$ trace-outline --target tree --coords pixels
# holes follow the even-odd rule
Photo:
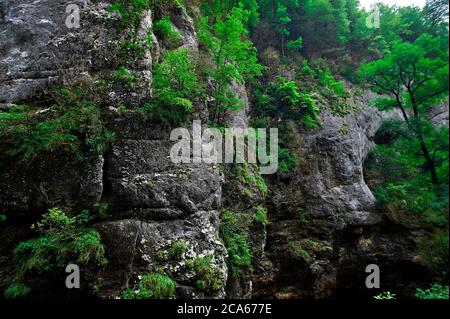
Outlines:
[[[281,42],[282,54],[284,57],[285,53],[285,38],[289,36],[290,32],[288,26],[291,21],[291,19],[289,16],[288,11],[286,6],[280,3],[279,3],[277,7],[276,12],[275,27],[277,31],[281,36]]]
[[[239,109],[241,105],[239,99],[229,90],[233,82],[245,83],[262,74],[264,67],[258,63],[257,52],[251,41],[247,37],[249,32],[245,25],[248,21],[251,12],[242,8],[242,6],[238,6],[231,10],[230,14],[226,18],[217,20],[213,25],[208,17],[203,17],[199,25],[199,38],[209,50],[212,55],[213,66],[206,69],[206,75],[212,79],[214,84],[212,95],[215,101],[215,120],[219,120],[220,110],[229,109]]]
[[[258,0],[207,0],[203,6],[203,12],[215,21],[219,19],[225,19],[232,11],[235,7],[240,7],[249,12],[249,16],[247,22],[250,27],[256,27],[259,21],[259,7]]]
[[[435,152],[432,145],[426,143],[425,128],[427,121],[426,114],[430,107],[448,94],[449,86],[447,51],[440,49],[440,40],[429,35],[422,35],[414,43],[404,42],[395,42],[390,53],[383,58],[364,65],[361,70],[361,74],[381,93],[388,94],[390,98],[379,99],[376,104],[384,109],[396,107],[400,109],[408,128],[417,138],[421,153],[425,161],[426,170],[430,173],[433,184],[439,183],[435,159]]]
[[[432,27],[444,22],[448,19],[449,13],[449,0],[427,0],[426,5],[423,11],[430,24]]]
[[[194,61],[187,49],[182,49],[166,52],[163,56],[163,61],[155,66],[153,74],[153,101],[144,105],[143,111],[149,115],[157,118],[161,120],[167,125],[181,123],[186,120],[187,116],[192,109],[194,104],[202,94],[202,90],[196,72]]]

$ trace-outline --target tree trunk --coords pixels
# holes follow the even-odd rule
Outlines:
[[[417,130],[417,134],[420,142],[420,146],[424,157],[426,162],[426,167],[430,172],[431,176],[431,180],[433,184],[438,185],[439,182],[434,161],[425,143],[420,119],[418,107],[415,101],[414,96],[409,88],[408,88],[413,106],[414,118],[415,116]]]
[[[426,166],[429,171],[430,171],[432,183],[436,185],[440,183],[439,182],[436,170],[435,164],[424,141],[422,135],[420,138],[420,144],[422,151],[426,161]]]

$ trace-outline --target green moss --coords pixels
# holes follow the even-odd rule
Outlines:
[[[267,195],[268,191],[268,189],[267,184],[266,184],[264,179],[261,175],[257,174],[255,178],[255,184],[258,189],[263,196]]]
[[[249,189],[245,188],[244,187],[243,192],[244,196],[249,199],[251,199],[253,196]]]
[[[185,267],[187,267],[189,269],[193,269],[194,265],[194,260],[192,259],[186,259],[185,261],[185,265],[184,263]]]
[[[170,299],[175,297],[176,283],[173,279],[166,275],[159,273],[154,272],[143,276],[142,277],[138,285],[135,289],[126,289],[122,294],[122,299]]]
[[[168,250],[169,257],[173,259],[181,259],[186,251],[188,247],[186,243],[181,241],[173,241],[171,245]]]
[[[246,163],[242,164],[236,164],[233,169],[234,169],[234,173],[241,184],[257,188],[260,193],[264,196],[267,195],[268,188],[263,177],[257,172],[257,167],[255,164],[255,172],[251,172],[249,164]]]
[[[193,262],[193,268],[196,273],[195,286],[198,290],[206,292],[214,292],[220,289],[224,285],[224,281],[222,273],[220,269],[213,265],[213,254],[208,256],[196,258]]]
[[[167,248],[162,248],[158,250],[155,254],[155,259],[160,262],[170,260],[178,260],[182,259],[188,247],[186,243],[181,241],[173,241],[169,247]]]
[[[257,209],[256,213],[254,217],[254,220],[258,223],[265,226],[269,224],[269,222],[267,216],[267,212],[265,208],[261,206],[258,206]]]
[[[112,77],[114,81],[122,83],[127,85],[132,88],[136,88],[139,82],[139,81],[136,75],[123,66],[121,66],[118,70],[117,69]]]
[[[159,262],[163,262],[167,260],[167,254],[165,250],[163,249],[158,249],[160,250],[156,251],[155,256],[155,260]]]
[[[0,214],[0,222],[3,222],[7,220],[7,216],[2,214]]]
[[[156,182],[152,180],[149,180],[147,184],[150,189],[154,189],[156,186]]]

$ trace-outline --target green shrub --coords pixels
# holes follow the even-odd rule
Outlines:
[[[424,262],[434,273],[436,282],[448,282],[449,237],[448,232],[448,211],[449,207],[448,186],[448,127],[436,128],[425,122],[421,124],[421,130],[423,134],[423,141],[433,152],[433,159],[438,180],[433,184],[424,158],[421,151],[421,140],[409,131],[408,124],[396,121],[390,121],[382,125],[378,135],[379,140],[384,144],[377,145],[370,155],[365,168],[368,184],[372,188],[377,199],[390,215],[397,223],[411,227],[424,228],[429,229],[427,236],[418,237],[418,254]]]
[[[444,286],[436,284],[431,287],[431,288],[424,290],[417,288],[415,296],[419,299],[449,299],[449,286]]]
[[[296,50],[302,49],[303,45],[303,40],[301,36],[296,40],[293,40],[287,41],[287,45],[286,43],[287,48],[292,50],[294,49],[298,49]]]
[[[280,77],[275,81],[266,85],[260,85],[255,88],[255,100],[258,113],[263,116],[280,117],[285,120],[290,119],[303,124],[309,127],[315,127],[319,125],[319,115],[318,117],[319,108],[314,98],[309,93],[301,91],[298,85],[295,81],[289,81],[284,78]]]
[[[171,299],[175,297],[176,283],[174,280],[166,275],[154,272],[143,276],[142,277],[138,285],[135,289],[126,289],[122,294],[122,299]]]
[[[330,70],[322,67],[317,63],[311,67],[307,60],[304,60],[301,70],[304,74],[308,75],[313,77],[324,90],[323,92],[330,97],[339,97],[341,98],[346,96],[346,87],[344,82],[336,80]]]
[[[119,44],[120,44],[120,52],[121,56],[125,59],[129,59],[131,57],[144,58],[147,51],[152,49],[154,46],[154,40],[151,33],[149,32],[143,36],[139,37],[138,36],[135,31],[129,31],[128,35],[128,39],[121,40]]]
[[[181,34],[174,30],[173,26],[169,18],[170,17],[164,17],[160,20],[155,22],[153,27],[153,31],[160,37],[164,40],[168,42],[170,46],[176,46],[181,44],[182,40]]]
[[[0,223],[6,221],[7,220],[7,216],[2,214],[0,214]]]
[[[224,279],[222,273],[220,269],[213,265],[213,254],[208,256],[196,258],[193,262],[193,267],[196,273],[195,286],[198,290],[206,292],[214,292],[220,289],[224,284]]]
[[[201,17],[198,27],[198,36],[201,43],[212,54],[211,63],[204,63],[205,75],[213,81],[212,91],[214,114],[212,120],[219,123],[226,110],[237,110],[243,107],[242,100],[230,89],[234,83],[244,84],[246,82],[251,82],[257,77],[262,76],[262,71],[266,68],[258,63],[257,51],[252,42],[248,39],[249,31],[247,27],[251,14],[250,10],[244,10],[242,6],[230,7],[227,14],[218,18],[214,16],[205,16]]]
[[[4,297],[7,299],[15,299],[22,298],[29,294],[31,290],[30,288],[25,285],[21,283],[12,283],[4,292]]]
[[[230,271],[233,276],[237,276],[244,271],[252,271],[252,257],[248,240],[240,228],[240,224],[236,217],[236,213],[226,210],[221,212],[220,221],[220,229],[219,227],[220,236],[223,241],[226,248],[227,248],[228,254],[227,264]]]
[[[264,117],[255,117],[250,120],[250,126],[253,128],[268,128],[269,126],[269,121]]]
[[[102,267],[106,262],[104,255],[105,250],[101,242],[100,235],[95,229],[79,226],[77,217],[70,217],[57,208],[52,208],[48,213],[44,214],[42,220],[31,227],[38,232],[40,236],[21,243],[14,249],[14,260],[16,272],[16,279],[21,280],[27,273],[36,273],[40,274],[57,269],[63,269],[68,263],[75,263],[81,265],[94,264]]]
[[[114,134],[106,129],[103,125],[99,108],[94,102],[90,100],[88,94],[79,87],[72,90],[64,88],[54,92],[55,104],[43,114],[26,106],[15,107],[6,112],[0,111],[0,151],[8,157],[13,157],[17,156],[27,161],[35,159],[40,153],[62,151],[74,155],[76,159],[82,160],[92,153],[101,154],[105,152],[108,145],[114,138]]]
[[[435,272],[437,279],[443,281],[447,281],[449,276],[448,268],[449,254],[449,236],[447,231],[435,230],[431,238],[426,237],[419,240],[419,254],[423,257],[425,262],[429,268]]]
[[[199,81],[195,71],[195,63],[189,52],[185,49],[167,52],[163,55],[163,61],[155,66],[153,74],[153,101],[144,105],[140,110],[145,115],[152,118],[157,118],[167,125],[176,125],[188,120],[188,116],[192,110],[195,101],[199,100],[203,92]]]

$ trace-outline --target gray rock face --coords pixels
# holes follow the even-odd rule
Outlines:
[[[115,26],[118,18],[106,10],[111,1],[91,1],[77,0],[70,3],[56,0],[39,0],[32,2],[25,0],[10,1],[2,0],[0,4],[0,41],[1,45],[0,54],[0,104],[8,105],[18,100],[28,99],[47,90],[49,83],[55,83],[61,85],[78,77],[84,72],[95,74],[99,72],[108,74],[122,65],[119,41],[124,36]],[[134,68],[140,79],[140,86],[145,89],[138,94],[123,96],[123,92],[115,92],[111,101],[119,102],[121,96],[126,99],[121,102],[137,101],[149,96],[152,59],[148,53],[145,57],[136,62]],[[80,10],[80,23],[78,28],[66,23],[72,11],[66,12],[68,4],[77,5]],[[147,12],[137,33],[146,32],[151,25],[151,13]]]
[[[178,282],[178,296],[189,298],[224,297],[224,288],[227,278],[226,251],[218,237],[222,177],[217,168],[211,165],[173,164],[168,155],[173,142],[169,141],[170,131],[132,111],[118,111],[119,106],[130,109],[150,99],[152,63],[159,61],[164,44],[150,32],[153,22],[152,11],[145,12],[136,31],[138,38],[148,34],[154,39],[153,48],[138,57],[124,56],[121,51],[121,41],[128,38],[127,30],[116,28],[119,17],[105,10],[112,1],[71,1],[81,9],[80,28],[67,28],[65,23],[67,2],[54,0],[16,1],[0,0],[0,103],[4,109],[21,100],[38,100],[47,90],[50,83],[65,85],[83,75],[95,79],[105,79],[110,81],[99,100],[105,125],[118,136],[109,152],[103,156],[78,164],[57,155],[40,159],[35,166],[24,169],[21,165],[14,163],[0,169],[0,203],[2,210],[27,213],[32,210],[38,214],[58,203],[72,203],[77,208],[86,208],[103,201],[108,203],[111,220],[97,225],[105,243],[109,262],[99,279],[106,289],[99,294],[108,298],[119,296],[124,288],[133,286],[141,275],[164,268],[165,272]],[[193,20],[182,10],[170,10],[170,18],[182,37],[181,47],[187,48],[195,55],[199,49]],[[208,267],[214,274],[215,283],[208,288],[195,286],[198,275],[193,267],[185,264],[203,257],[211,258]],[[140,80],[132,89],[123,83],[111,82],[111,77],[121,65],[125,65]],[[179,260],[157,260],[156,251],[167,251],[175,240],[182,242],[188,247]]]
[[[364,108],[361,112],[343,117],[335,116],[328,112],[322,114],[321,129],[297,135],[298,151],[297,155],[300,161],[299,173],[294,182],[299,185],[298,198],[306,202],[310,211],[306,213],[316,217],[321,216],[326,216],[340,219],[341,225],[337,222],[336,227],[341,227],[345,225],[373,225],[379,221],[379,217],[374,211],[375,198],[365,183],[363,173],[363,164],[366,157],[373,144],[373,138],[385,117],[381,112],[371,108]]]
[[[224,174],[223,198],[222,209],[233,212],[239,222],[239,227],[242,232],[247,238],[252,258],[252,271],[244,270],[237,276],[230,274],[228,280],[226,288],[227,298],[251,298],[254,294],[254,282],[260,280],[261,278],[266,280],[270,273],[264,269],[264,265],[271,270],[271,263],[266,257],[264,252],[266,241],[266,229],[265,225],[253,221],[257,208],[265,208],[265,194],[262,194],[260,189],[255,185],[245,183],[242,179],[235,175],[232,165],[225,165]],[[249,99],[244,85],[235,82],[230,88],[231,92],[242,102],[242,108],[236,111],[229,111],[225,112],[224,121],[227,127],[239,128],[244,129],[248,128],[248,115],[250,107]],[[258,173],[256,169],[250,165],[246,165],[246,169],[249,175],[255,178]]]
[[[58,203],[61,205],[72,205],[79,209],[90,207],[101,201],[103,190],[103,168],[104,160],[102,156],[97,157],[83,162],[75,162],[66,156],[56,157],[42,158],[31,166],[24,163],[12,163],[0,169],[0,188],[2,191],[0,194],[0,205],[2,209],[10,213],[25,213],[34,215],[40,211],[44,210],[54,203]]]
[[[293,134],[291,147],[299,161],[297,170],[290,180],[270,178],[270,193],[267,200],[257,187],[238,180],[227,167],[223,175],[216,166],[203,164],[173,164],[168,155],[173,142],[169,141],[170,130],[153,121],[148,121],[131,109],[151,99],[152,66],[160,60],[164,49],[186,48],[195,56],[200,52],[193,19],[179,7],[171,7],[158,15],[169,16],[174,27],[181,35],[182,40],[173,47],[149,31],[155,19],[153,12],[145,11],[135,33],[141,38],[147,34],[154,40],[153,47],[137,58],[122,53],[120,43],[128,37],[127,31],[116,28],[119,17],[105,10],[112,0],[70,1],[81,9],[81,28],[67,28],[66,0],[0,0],[0,109],[22,101],[43,102],[50,84],[66,85],[84,76],[97,80],[111,79],[118,68],[124,64],[138,79],[138,85],[132,88],[121,82],[110,82],[99,100],[105,125],[118,136],[107,154],[78,163],[57,154],[42,156],[31,166],[24,163],[8,163],[0,168],[0,212],[33,214],[34,220],[49,207],[69,204],[76,209],[88,208],[100,202],[108,203],[110,218],[96,225],[105,243],[108,264],[96,280],[102,286],[99,297],[112,298],[119,297],[124,289],[133,288],[144,274],[163,271],[177,281],[177,298],[267,297],[288,298],[324,298],[345,290],[351,282],[364,282],[364,267],[371,262],[384,264],[393,282],[398,274],[408,282],[408,274],[399,274],[402,265],[412,265],[413,271],[421,272],[425,268],[414,260],[415,239],[410,230],[398,229],[383,220],[384,213],[377,210],[374,196],[364,181],[363,162],[374,144],[373,137],[384,119],[400,117],[397,113],[385,115],[369,107],[341,118],[325,110],[321,115],[322,127],[312,130],[304,130],[292,124]],[[247,271],[237,277],[228,276],[226,263],[227,253],[218,236],[220,208],[238,212],[251,246],[253,272]],[[244,106],[240,111],[227,113],[224,120],[229,127],[247,128],[250,102],[244,85],[235,84],[230,88],[241,100]],[[208,270],[213,273],[215,282],[208,288],[198,286],[199,275],[193,264],[200,258],[208,258]],[[11,270],[11,251],[16,243],[8,238],[9,252],[2,248],[0,274]],[[435,125],[448,125],[448,104],[433,110],[432,118]],[[254,223],[254,215],[256,208],[268,205],[269,227]],[[170,248],[176,242],[187,246],[178,257],[169,256]],[[194,117],[208,118],[206,105],[200,105]],[[8,234],[18,229],[25,233],[23,225],[8,225]],[[366,96],[359,102],[363,107],[371,96]]]
[[[242,107],[236,111],[226,112],[225,117],[225,121],[229,127],[238,128],[244,128],[244,129],[248,127],[249,100],[246,89],[244,85],[237,83],[233,83],[231,87],[230,86],[230,91],[241,101]]]
[[[164,269],[179,284],[178,295],[183,298],[197,298],[207,296],[213,298],[224,298],[224,287],[214,292],[203,292],[196,289],[192,286],[196,277],[195,271],[186,264],[188,259],[194,260],[199,257],[214,256],[211,266],[218,270],[221,282],[225,283],[227,278],[227,270],[225,262],[226,252],[218,237],[218,211],[199,211],[185,218],[171,221],[164,221],[144,222],[133,219],[129,219],[103,223],[97,226],[108,248],[107,257],[111,263],[98,279],[104,283],[103,297],[112,298],[118,296],[122,290],[131,286],[139,280],[138,276],[155,271],[160,267]],[[188,246],[180,260],[161,260],[156,257],[158,250],[166,249],[175,241],[182,242]]]
[[[431,113],[431,117],[433,125],[438,126],[448,126],[449,124],[449,102],[447,99],[447,101],[443,103],[439,106],[434,108],[433,109]]]
[[[140,275],[154,271],[161,266],[179,284],[178,295],[185,298],[224,297],[224,287],[227,276],[227,270],[225,262],[226,251],[218,237],[219,219],[217,210],[221,204],[221,187],[222,179],[217,168],[211,165],[197,164],[173,164],[169,157],[172,144],[168,134],[160,139],[152,134],[138,138],[133,134],[125,134],[115,142],[106,158],[105,178],[108,190],[104,195],[110,204],[110,211],[115,220],[97,225],[107,246],[109,263],[102,278],[106,285],[106,297],[117,297],[124,288],[134,285]],[[211,266],[216,269],[223,286],[215,291],[204,292],[195,288],[195,272],[185,265],[187,260],[206,256],[214,256]],[[155,255],[158,250],[167,249],[172,241],[181,241],[189,245],[186,255],[174,264],[156,259]],[[134,127],[140,126],[140,115],[126,115],[128,124],[135,121]],[[120,125],[114,122],[114,127],[120,129]]]
[[[365,159],[374,144],[373,139],[382,122],[388,118],[400,118],[397,112],[386,114],[365,106],[361,103],[362,109],[346,116],[335,116],[329,111],[324,111],[321,115],[321,128],[305,131],[292,126],[294,132],[290,149],[296,153],[299,164],[291,180],[286,182],[271,181],[271,190],[268,214],[271,222],[269,226],[266,251],[275,268],[275,277],[271,280],[258,283],[259,288],[257,292],[259,296],[275,296],[279,298],[326,298],[335,293],[339,274],[339,259],[346,255],[348,242],[341,242],[341,238],[350,229],[369,228],[382,222],[383,214],[377,210],[375,198],[364,180],[363,167]]]

